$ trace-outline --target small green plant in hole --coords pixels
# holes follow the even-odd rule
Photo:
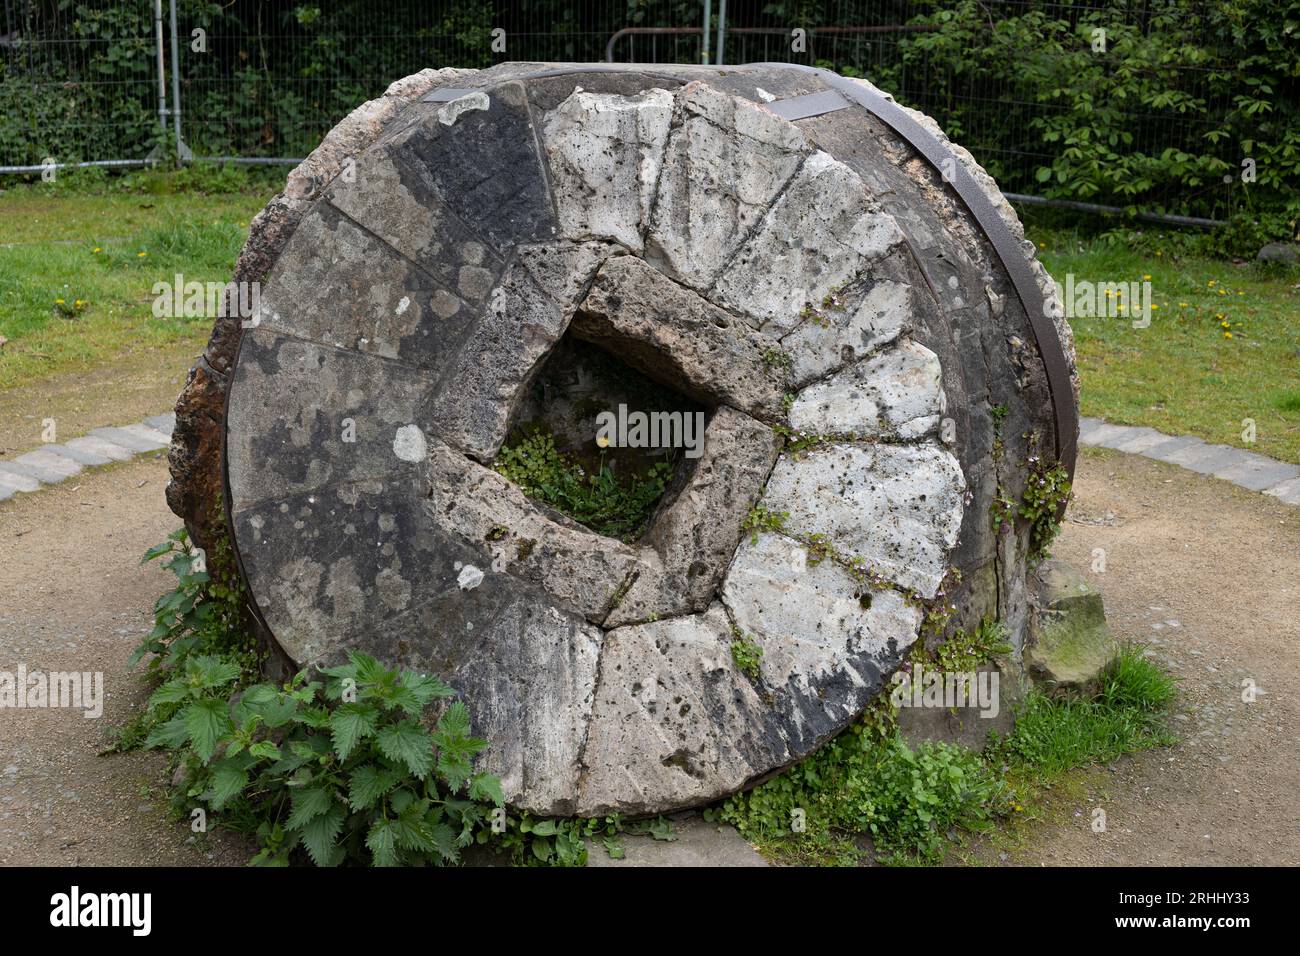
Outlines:
[[[594,470],[589,470],[571,456],[556,448],[553,435],[538,431],[502,449],[493,466],[496,470],[517,485],[528,495],[601,534],[629,542],[639,537],[672,478],[673,466],[669,461],[656,461],[644,473],[620,478],[606,462],[603,454]]]
[[[730,648],[733,660],[739,670],[752,679],[758,679],[761,672],[762,647],[758,644],[738,626],[733,625],[731,629],[733,638]]]

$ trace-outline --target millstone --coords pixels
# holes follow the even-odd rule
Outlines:
[[[227,527],[262,623],[294,667],[329,666],[353,649],[445,678],[461,693],[511,804],[543,814],[653,813],[718,799],[805,755],[849,723],[879,690],[932,618],[956,626],[993,614],[1017,641],[1024,630],[1027,529],[989,522],[994,497],[1019,495],[1035,457],[1072,463],[1075,429],[1072,351],[1065,323],[1034,313],[1056,302],[1013,213],[984,172],[925,117],[899,109],[868,85],[786,66],[620,69],[509,63],[487,71],[427,71],[402,81],[336,127],[255,222],[235,278],[261,282],[260,312],[250,321],[221,320],[180,401],[168,499],[202,541],[219,533],[210,509],[223,472]],[[599,354],[706,414],[703,447],[674,480],[643,535],[629,542],[605,536],[534,501],[491,466],[525,411],[576,399],[538,391],[541,371],[560,354]],[[881,101],[925,135],[908,139],[871,109]],[[738,638],[762,648],[758,666],[741,670],[731,651]]]

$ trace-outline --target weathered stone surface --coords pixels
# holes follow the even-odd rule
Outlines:
[[[868,278],[868,288],[852,308],[822,310],[823,321],[804,321],[781,339],[781,346],[790,357],[790,376],[794,386],[802,386],[852,362],[866,357],[873,351],[896,340],[912,323],[911,291],[907,285],[887,279],[872,283]]]
[[[770,726],[771,711],[736,666],[730,651],[731,634],[725,613],[717,605],[705,614],[617,628],[606,633],[590,728],[583,753],[577,813],[591,817],[615,810],[650,814],[685,804],[702,803],[738,789],[773,760],[784,762],[785,744]]]
[[[672,381],[692,397],[724,403],[752,414],[770,418],[778,414],[784,385],[780,368],[765,360],[764,353],[775,344],[695,293],[671,281],[635,257],[625,256],[610,260],[601,269],[574,322],[574,333],[620,356],[624,361],[657,379]]]
[[[632,547],[597,534],[529,501],[516,486],[492,470],[471,463],[441,444],[429,451],[430,491],[425,509],[440,530],[469,542],[481,542],[491,552],[493,570],[504,571],[537,585],[555,601],[597,623],[604,621],[613,606],[620,588],[633,573],[657,578],[657,563],[652,565]]]
[[[771,694],[781,695],[777,718],[789,739],[800,749],[814,746],[862,709],[918,635],[923,611],[896,590],[868,586],[833,560],[810,558],[807,547],[784,536],[764,533],[754,542],[743,539],[724,583],[721,596],[736,626],[762,648],[759,683]]]
[[[1106,624],[1104,606],[1101,595],[1074,569],[1060,561],[1049,560],[1043,562],[1034,572],[1030,624],[1031,642],[1025,647],[1025,662],[1029,675],[1049,689],[1081,689],[1092,685],[1116,654],[1117,645]]]
[[[642,540],[659,560],[646,562],[627,587],[627,593],[604,621],[608,628],[647,619],[653,615],[706,610],[733,551],[750,507],[759,497],[779,451],[777,437],[768,427],[726,406],[719,408],[706,429],[704,454],[671,508],[667,509]]]
[[[957,622],[997,609],[1017,642],[1026,628],[1025,528],[993,534],[986,516],[995,491],[1023,488],[1022,462],[1055,433],[1043,369],[1022,304],[971,216],[915,151],[856,107],[789,123],[764,107],[775,98],[825,89],[820,76],[776,67],[594,71],[532,79],[540,67],[508,63],[480,73],[418,75],[348,118],[255,221],[234,277],[265,283],[257,326],[221,319],[187,386],[172,437],[170,503],[203,535],[228,494],[234,546],[273,641],[294,667],[333,663],[351,648],[445,677],[464,697],[512,804],[541,813],[658,813],[722,796],[802,756],[842,728],[896,669],[949,569],[962,570]],[[531,500],[490,467],[512,427],[563,414],[580,442],[595,410],[618,394],[708,414],[702,458],[683,461],[639,540],[611,540]],[[839,441],[779,456],[785,428],[822,436],[848,432],[880,442]],[[745,522],[757,500],[771,513],[788,512],[783,533],[751,538]],[[731,652],[735,628],[764,651],[756,676],[740,673]],[[447,103],[411,100],[447,81],[468,91]],[[979,183],[1002,216],[1010,213],[991,181]],[[591,384],[618,366],[626,373],[614,388]],[[984,175],[955,150],[967,175]]]
[[[233,509],[237,512],[253,503],[308,492],[337,482],[387,478],[400,472],[412,472],[423,456],[414,461],[402,458],[398,432],[423,420],[426,384],[422,370],[363,354],[287,337],[267,328],[256,328],[246,333],[230,401],[227,450]]]
[[[800,391],[790,410],[790,424],[796,431],[833,434],[853,434],[860,438],[886,437],[907,440],[917,439],[936,431],[945,410],[939,361],[933,352],[913,342],[905,341],[867,361],[846,368]]]
[[[572,314],[570,306],[545,293],[521,261],[515,261],[492,293],[482,320],[470,332],[432,410],[438,432],[448,443],[481,462],[491,462],[506,437],[506,427],[522,390],[542,360],[562,335]]]
[[[558,202],[559,222],[565,238],[581,240],[595,238],[613,240],[638,253],[642,247],[642,231],[648,222],[673,112],[673,96],[664,89],[651,89],[632,97],[576,91],[547,116],[543,137]]]
[[[730,97],[702,83],[689,84],[678,96],[684,119],[669,137],[645,253],[646,261],[689,286],[702,290],[711,285],[802,163],[809,147],[799,130],[757,106]]]
[[[891,247],[902,242],[902,234],[893,218],[881,212],[856,173],[823,151],[812,154],[715,285],[717,302],[745,314],[756,327],[781,333],[794,328],[805,305],[818,306],[828,296],[853,280],[869,260],[883,256]]]
[[[847,556],[861,558],[877,575],[933,598],[947,567],[946,556],[955,544],[962,517],[962,495],[965,485],[960,467],[951,454],[931,442],[920,446],[844,444],[813,449],[800,461],[786,455],[777,463],[762,500],[769,511],[789,513],[784,526],[798,535],[824,534],[833,546]]]
[[[446,361],[448,352],[471,323],[475,313],[456,293],[329,206],[320,206],[305,218],[286,247],[262,290],[259,313],[248,323],[330,346],[396,359],[438,371]]]

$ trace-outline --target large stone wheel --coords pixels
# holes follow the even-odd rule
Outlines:
[[[987,514],[996,494],[1018,494],[1032,455],[1073,458],[1074,418],[1069,338],[1038,311],[1053,299],[1011,212],[979,167],[918,116],[927,144],[909,143],[869,108],[878,92],[819,72],[780,67],[594,69],[510,65],[479,73],[425,71],[358,111],[333,133],[256,223],[237,278],[262,280],[260,313],[243,329],[221,322],[181,401],[170,500],[202,535],[224,408],[226,510],[236,552],[265,627],[294,666],[330,665],[351,649],[446,678],[463,695],[511,803],[543,814],[656,813],[721,797],[808,753],[857,715],[899,663],[936,605],[968,622],[989,614],[1024,629],[1024,529],[995,536]],[[535,502],[491,467],[547,361],[576,341],[708,413],[703,455],[681,470],[643,536],[630,542],[603,536]],[[758,671],[741,672],[730,649],[738,637],[763,649]],[[937,146],[958,165],[945,176],[924,151]],[[744,528],[749,514],[786,515]]]

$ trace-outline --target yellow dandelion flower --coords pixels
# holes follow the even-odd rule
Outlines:
[[[93,253],[99,254],[98,253],[102,252],[102,248],[100,247],[95,247],[93,251]]]
[[[137,256],[142,258],[147,256],[147,252],[143,251],[142,251],[137,254]]]
[[[1147,281],[1151,280],[1152,276],[1149,274],[1144,274],[1142,278]]]
[[[64,304],[65,300],[63,298],[59,298],[55,300],[55,304]]]
[[[1224,332],[1224,338],[1226,339],[1230,339],[1233,337],[1231,331],[1226,331],[1228,332]]]

